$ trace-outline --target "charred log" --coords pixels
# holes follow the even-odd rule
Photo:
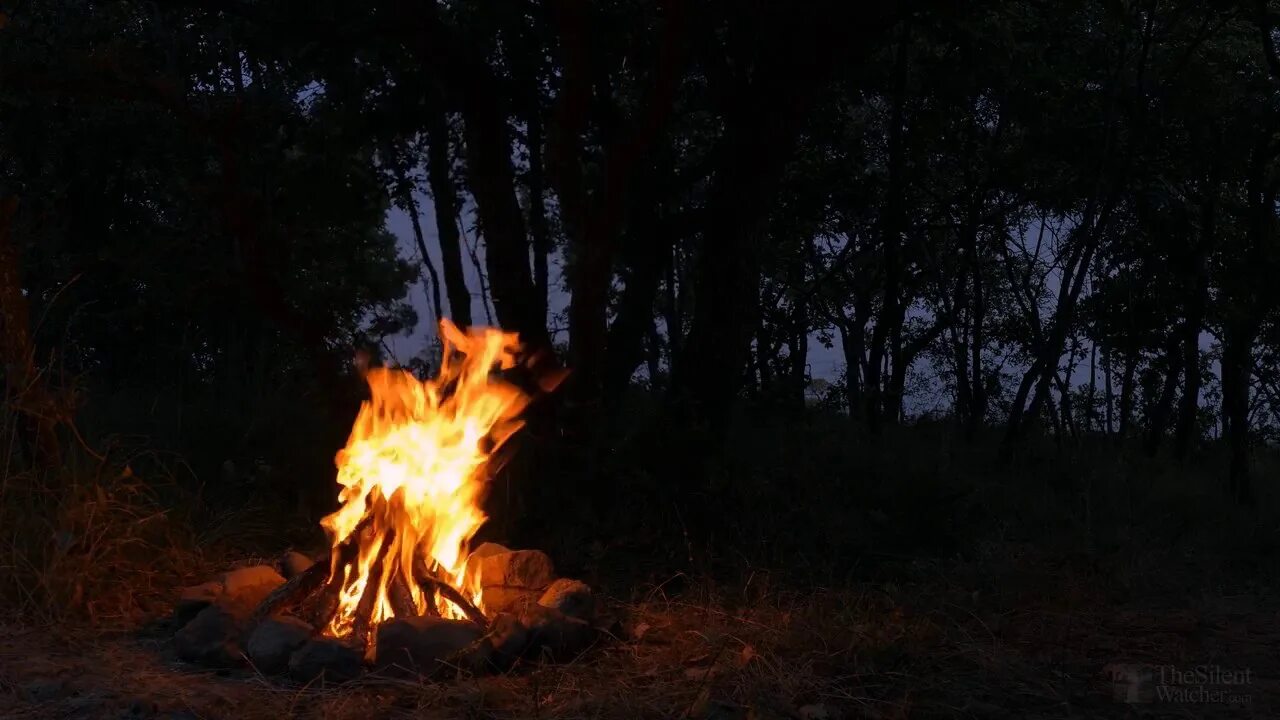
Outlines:
[[[487,631],[488,625],[488,620],[478,608],[454,588],[431,571],[419,557],[414,564],[414,578],[429,595],[438,595],[456,606],[472,621]]]

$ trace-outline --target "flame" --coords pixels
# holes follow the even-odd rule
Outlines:
[[[486,519],[480,507],[486,487],[484,473],[495,451],[523,424],[518,416],[530,399],[517,388],[492,376],[493,368],[513,368],[519,348],[516,334],[476,326],[464,332],[445,319],[440,326],[445,351],[437,378],[421,381],[402,369],[374,368],[366,374],[372,397],[361,406],[346,447],[336,455],[341,508],[322,521],[334,548],[330,580],[340,582],[339,605],[325,631],[335,637],[350,635],[366,592],[376,593],[367,620],[370,626],[393,617],[392,586],[407,588],[418,615],[428,611],[428,602],[443,617],[462,617],[462,612],[449,601],[423,591],[413,579],[414,561],[419,561],[481,608],[479,587],[464,587],[463,576],[468,543]],[[370,520],[357,539],[357,559],[342,566],[337,549],[366,519]]]

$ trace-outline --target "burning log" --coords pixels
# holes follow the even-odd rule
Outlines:
[[[317,563],[306,571],[288,581],[269,594],[258,607],[253,616],[251,625],[255,626],[265,619],[277,613],[301,604],[313,593],[323,585],[328,575],[328,568],[323,563]]]
[[[413,571],[415,579],[429,596],[437,594],[441,597],[454,605],[465,614],[467,618],[478,625],[483,629],[488,630],[488,621],[484,614],[470,601],[448,583],[440,578],[429,569],[420,557],[415,559]]]
[[[255,626],[267,617],[302,604],[325,584],[330,575],[330,569],[343,566],[355,558],[357,550],[355,539],[370,522],[367,518],[348,539],[333,550],[335,560],[332,565],[317,562],[300,574],[296,575],[268,595],[259,605],[253,616],[251,626]]]
[[[397,574],[393,579],[388,589],[388,598],[394,614],[398,618],[416,617],[419,613],[414,602],[412,594],[403,574]],[[439,615],[432,603],[427,602],[424,615]]]
[[[383,583],[382,579],[390,570],[387,561],[388,552],[393,544],[395,530],[391,530],[385,537],[372,564],[368,581],[357,604],[352,630],[355,641],[359,646],[369,648],[370,628],[374,618],[376,608]]]

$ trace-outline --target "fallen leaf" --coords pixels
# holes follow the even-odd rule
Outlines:
[[[738,667],[745,667],[757,654],[752,646],[748,644],[743,646],[742,650],[738,657]]]

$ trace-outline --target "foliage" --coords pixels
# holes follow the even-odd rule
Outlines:
[[[308,485],[328,493],[331,454],[342,442],[360,387],[346,366],[351,349],[418,325],[404,300],[409,282],[423,277],[435,312],[469,318],[471,299],[529,345],[533,372],[568,364],[572,380],[530,423],[526,455],[508,474],[551,475],[518,504],[538,524],[565,505],[600,524],[621,506],[606,478],[641,476],[630,493],[670,496],[673,513],[710,532],[721,482],[757,459],[735,443],[759,417],[822,423],[850,466],[874,466],[902,432],[939,422],[976,448],[999,436],[1006,469],[1051,447],[1065,457],[1115,445],[1189,464],[1211,460],[1232,499],[1248,505],[1266,494],[1251,482],[1280,421],[1276,214],[1280,71],[1271,4],[1114,2],[884,3],[870,9],[835,0],[803,3],[373,1],[365,4],[68,2],[40,0],[9,11],[0,54],[0,191],[21,204],[5,229],[17,252],[4,261],[8,399],[37,425],[20,431],[22,460],[35,463],[51,422],[66,444],[81,426],[90,446],[117,432],[183,453],[208,487],[230,457],[237,470],[213,492],[227,501],[278,484],[305,508]],[[845,372],[811,409],[811,339],[841,350]],[[421,269],[402,257],[384,223],[390,206],[411,214]],[[833,489],[811,502],[852,514],[875,499]],[[25,398],[46,385],[63,410],[42,415]],[[436,220],[437,269],[423,224],[428,196]],[[771,505],[789,502],[781,486],[760,491]],[[669,453],[632,452],[660,441]]]

